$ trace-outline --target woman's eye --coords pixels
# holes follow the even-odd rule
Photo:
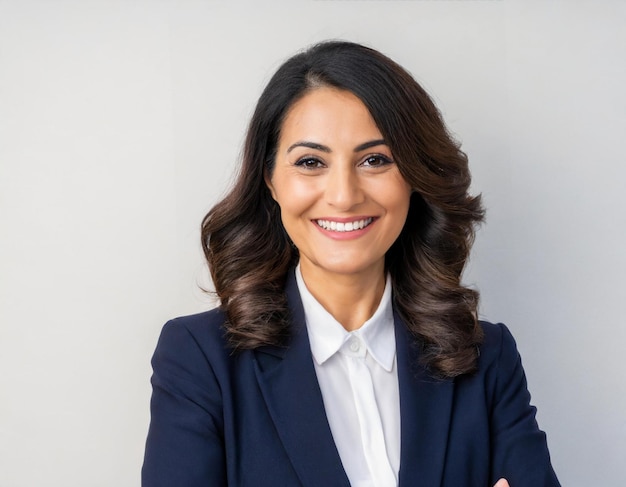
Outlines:
[[[317,159],[313,158],[304,158],[299,160],[294,164],[297,166],[302,167],[307,169],[311,169],[323,167],[323,166],[322,162]]]
[[[392,163],[390,159],[385,156],[381,155],[373,155],[366,158],[361,164],[367,167],[378,167],[386,165]]]

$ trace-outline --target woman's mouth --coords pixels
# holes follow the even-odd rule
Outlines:
[[[316,224],[320,227],[325,230],[339,232],[350,232],[362,229],[370,225],[373,221],[373,217],[368,217],[368,218],[345,222],[340,222],[332,220],[324,220],[322,219],[314,220]]]

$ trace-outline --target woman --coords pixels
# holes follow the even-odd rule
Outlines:
[[[415,486],[475,486],[510,485],[514,487],[559,486],[550,461],[544,434],[538,429],[515,344],[506,327],[477,321],[478,294],[459,283],[477,224],[484,217],[479,198],[468,195],[470,180],[466,157],[448,133],[432,100],[403,68],[374,50],[348,42],[325,42],[295,56],[280,67],[260,97],[248,130],[241,171],[233,190],[205,216],[202,227],[202,243],[221,306],[212,311],[171,321],[164,328],[154,356],[152,416],[143,471],[143,486]]]

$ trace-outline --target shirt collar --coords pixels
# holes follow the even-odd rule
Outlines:
[[[370,355],[387,371],[392,371],[395,354],[395,336],[391,294],[391,280],[388,274],[383,295],[376,311],[360,328],[352,332],[348,332],[315,298],[306,287],[298,264],[295,272],[297,285],[302,301],[312,354],[318,365],[322,364],[338,351],[353,335],[358,335],[364,342]]]

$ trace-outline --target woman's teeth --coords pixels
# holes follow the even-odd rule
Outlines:
[[[366,219],[349,222],[339,222],[328,220],[316,220],[316,223],[322,228],[326,230],[334,231],[339,232],[348,232],[362,229],[372,223],[373,219],[371,217]]]

